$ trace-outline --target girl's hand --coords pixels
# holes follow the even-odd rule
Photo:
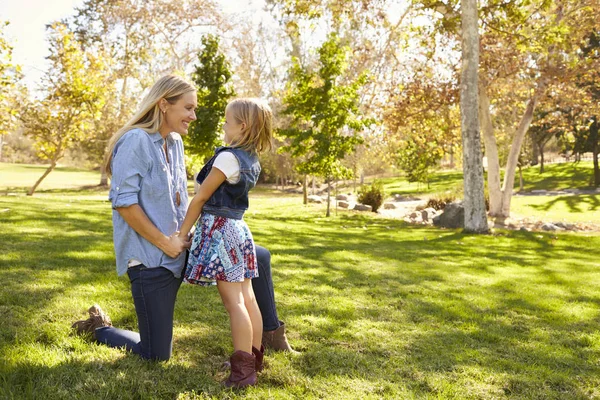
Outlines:
[[[190,242],[179,237],[179,231],[170,236],[164,238],[166,239],[160,249],[168,256],[172,258],[178,257],[185,249],[190,247],[191,243]]]

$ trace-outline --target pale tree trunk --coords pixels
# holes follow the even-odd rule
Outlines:
[[[487,168],[487,173],[489,200],[489,212],[490,216],[495,217],[501,215],[501,198],[502,200],[500,181],[500,169],[497,145],[490,113],[490,102],[485,84],[480,81],[479,88],[479,115],[480,115],[488,167]]]
[[[303,178],[303,203],[304,205],[308,204],[308,183],[308,179],[307,175],[304,175]]]
[[[462,59],[460,107],[463,149],[464,193],[464,221],[465,231],[470,232],[484,233],[489,231],[487,220],[484,193],[483,171],[478,112],[478,76],[479,54],[478,19],[477,0],[463,0],[461,4],[462,36]]]
[[[331,183],[329,178],[327,178],[327,206],[326,217],[329,217],[330,215],[330,201],[331,187]]]
[[[0,134],[0,163],[2,160],[2,150],[5,143],[4,142],[4,135]]]
[[[100,182],[99,186],[103,187],[108,186],[108,175],[107,177],[106,169],[104,163],[102,163],[100,173],[101,171],[101,175]]]
[[[524,114],[518,126],[510,148],[502,190],[502,203],[501,216],[508,218],[510,215],[510,207],[513,191],[515,173],[522,144],[526,133],[532,121],[534,111],[540,97],[544,92],[546,85],[545,80],[542,80],[528,103]]]

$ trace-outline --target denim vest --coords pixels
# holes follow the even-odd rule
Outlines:
[[[203,208],[203,212],[218,216],[235,219],[242,219],[244,213],[248,208],[248,193],[255,185],[260,174],[261,168],[256,154],[247,151],[240,148],[230,147],[218,147],[214,155],[205,165],[199,173],[197,177],[197,181],[200,185],[206,178],[211,170],[217,155],[224,151],[228,151],[234,154],[238,161],[240,166],[240,178],[237,183],[231,184],[226,181],[221,184],[206,203]]]

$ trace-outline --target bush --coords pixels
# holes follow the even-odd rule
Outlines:
[[[452,202],[456,200],[455,194],[442,193],[444,194],[437,194],[429,199],[426,205],[426,208],[433,208],[436,210],[443,210],[447,204]]]
[[[371,185],[364,185],[359,188],[358,195],[358,199],[359,203],[371,206],[374,213],[380,208],[383,203],[384,196],[384,192],[382,183],[378,181],[374,181]]]

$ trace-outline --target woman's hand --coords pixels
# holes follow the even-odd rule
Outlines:
[[[167,237],[165,235],[165,240],[161,246],[161,250],[168,256],[172,258],[176,258],[191,245],[190,241],[180,237],[178,232],[174,232],[171,236]]]

